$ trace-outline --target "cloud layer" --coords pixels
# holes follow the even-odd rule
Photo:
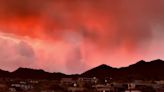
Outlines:
[[[146,59],[147,60],[159,58],[163,59],[162,53],[164,53],[163,44],[162,38],[163,40],[164,10],[164,0],[96,0],[36,0],[0,0],[0,29],[2,34],[0,34],[0,44],[2,50],[0,59],[1,61],[1,65],[6,69],[12,70],[19,66],[28,67],[41,68],[50,71],[59,71],[67,73],[73,73],[82,72],[87,69],[94,66],[104,63],[117,67],[129,65],[135,61],[142,59]]]

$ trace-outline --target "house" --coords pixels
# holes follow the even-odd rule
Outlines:
[[[71,84],[75,82],[72,78],[62,78],[61,80],[61,84]]]
[[[16,92],[17,91],[14,87],[10,87],[12,88],[9,88],[9,92]]]
[[[71,78],[62,78],[60,82],[60,86],[61,85],[64,87],[73,86],[74,82],[75,83],[77,82]]]
[[[29,90],[33,89],[33,85],[29,84],[25,84],[24,82],[22,83],[15,83],[11,84],[10,90],[13,90],[13,88],[17,88],[18,90],[18,88],[22,90]]]
[[[29,80],[29,83],[36,84],[38,84],[40,82],[36,80]]]
[[[113,87],[110,85],[96,84],[98,85],[93,86],[96,90],[96,92],[112,92],[110,91],[114,92],[114,87]]]
[[[9,92],[22,92],[23,90],[21,88],[17,87],[10,87],[8,91]]]
[[[96,81],[96,79],[92,78],[88,78],[82,77],[84,78],[78,78],[78,81],[86,82],[87,83],[91,83]]]
[[[155,83],[159,84],[164,85],[164,80],[159,80],[161,81],[155,81]]]

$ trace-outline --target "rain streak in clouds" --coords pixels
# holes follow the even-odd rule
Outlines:
[[[147,60],[158,59],[156,58],[164,59],[163,39],[164,13],[164,0],[95,0],[1,0],[0,3],[0,60],[0,68],[12,71],[19,67],[41,68],[51,72],[57,71],[67,73],[80,73],[90,68],[104,63],[112,66],[117,67],[126,66],[135,62],[142,59]]]

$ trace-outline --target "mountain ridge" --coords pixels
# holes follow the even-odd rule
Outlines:
[[[69,75],[63,74],[65,73],[55,72],[51,73],[43,70],[42,69],[38,69],[24,68],[21,67],[12,72],[5,71],[0,69],[0,77],[2,77],[7,78],[5,77],[12,78],[16,78],[33,79],[58,79],[66,77],[70,77],[74,78],[81,77],[96,77],[102,79],[106,77],[112,77],[114,81],[115,80],[125,80],[136,79],[157,80],[164,79],[164,74],[160,71],[163,70],[164,70],[164,61],[159,59],[158,59],[147,62],[143,60],[142,60],[136,63],[130,65],[126,67],[116,68],[114,68],[105,64],[102,64],[87,71],[80,74],[75,74]]]

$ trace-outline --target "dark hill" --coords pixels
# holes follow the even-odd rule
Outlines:
[[[124,80],[128,81],[136,79],[151,80],[157,80],[164,79],[164,72],[163,74],[164,66],[164,61],[160,60],[155,60],[150,62],[146,62],[142,60],[138,62],[127,67],[119,68],[113,68],[109,66],[105,65],[101,65],[97,67],[83,73],[82,76],[89,77],[95,77],[93,76],[100,78],[111,77],[115,80]]]
[[[18,68],[17,70],[11,73],[11,77],[18,78],[28,78],[41,79],[48,78],[52,76],[53,77],[51,73],[45,72],[44,70],[40,70],[25,68]]]
[[[15,78],[19,78],[32,79],[59,79],[63,77],[66,77],[66,75],[62,73],[53,73],[45,72],[44,70],[38,69],[40,70],[35,69],[23,68],[18,68],[17,70],[11,73],[11,77]]]
[[[122,71],[120,72],[125,71],[126,71],[125,74],[130,76],[127,77],[131,77],[133,79],[143,79],[148,80],[152,79],[151,80],[155,79],[156,80],[160,79],[164,79],[164,73],[162,72],[164,69],[164,61],[160,60],[156,60],[149,62],[141,61],[135,64],[131,65],[130,66],[123,69],[124,68],[119,69]]]
[[[101,79],[105,77],[115,77],[117,73],[117,69],[115,68],[113,68],[107,65],[103,64],[99,66],[87,71],[82,74],[80,74],[84,77],[94,77],[101,78]]]
[[[96,77],[102,79],[112,77],[113,80],[119,80],[128,81],[136,79],[149,80],[159,80],[163,79],[164,81],[164,72],[163,74],[164,66],[164,61],[158,59],[150,62],[146,62],[142,60],[138,62],[127,67],[119,68],[114,68],[104,64],[89,70],[85,72],[80,75],[77,74],[73,75],[66,75],[62,73],[50,73],[43,70],[32,69],[26,68],[18,68],[16,71],[12,72],[11,72],[0,70],[0,77],[2,78],[6,77],[5,78],[11,77],[12,78],[17,78],[34,79],[58,79],[66,77],[76,78],[81,77]]]
[[[10,76],[10,72],[6,71],[0,69],[0,77],[9,77]]]

